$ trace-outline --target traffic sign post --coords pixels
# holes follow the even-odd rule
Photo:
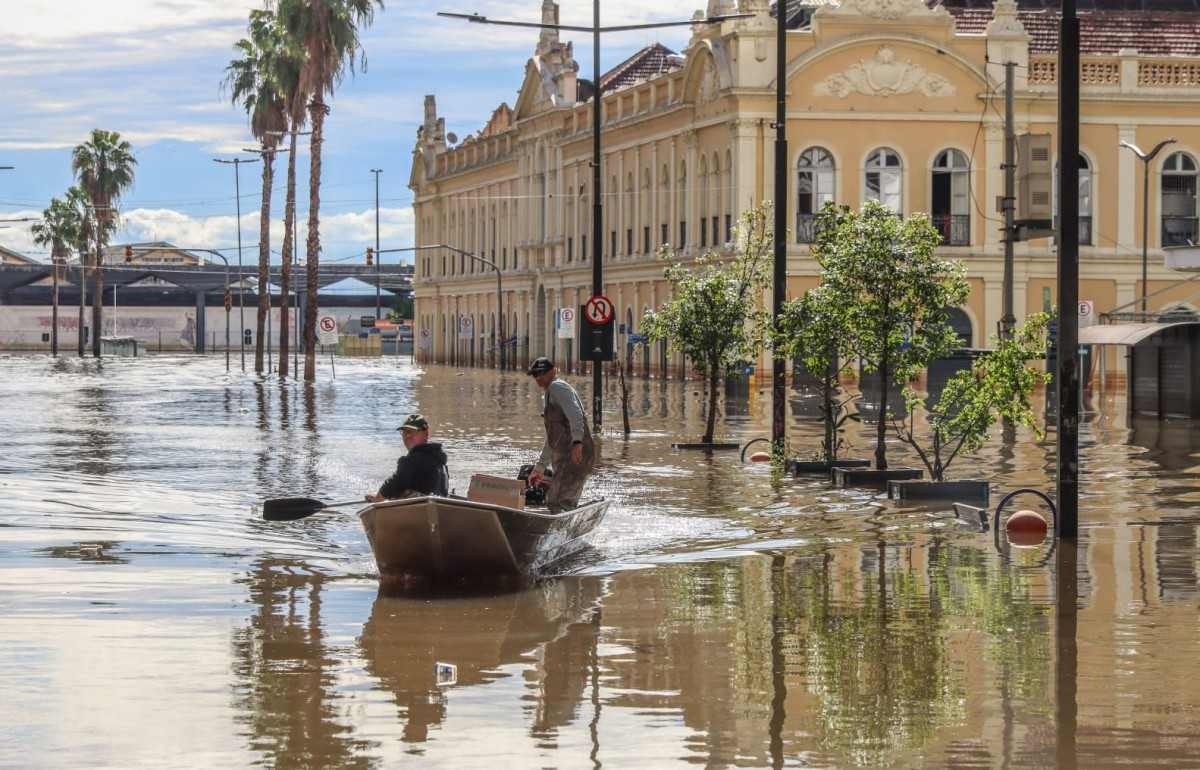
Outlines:
[[[557,322],[557,339],[573,339],[576,335],[576,323],[575,325],[576,312],[574,308],[570,307],[558,309]]]
[[[338,341],[338,326],[336,318],[331,315],[321,315],[318,319],[318,340],[321,345],[335,345]]]
[[[584,306],[583,313],[586,321],[594,325],[603,325],[608,323],[612,320],[614,313],[614,306],[611,300],[602,295],[595,295],[590,298]]]

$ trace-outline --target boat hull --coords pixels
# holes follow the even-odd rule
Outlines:
[[[608,500],[589,502],[572,511],[559,514],[540,513],[454,498],[426,496],[374,503],[358,512],[376,560],[382,585],[452,587],[465,585],[498,586],[518,584],[540,576],[546,568],[580,550],[608,510]]]

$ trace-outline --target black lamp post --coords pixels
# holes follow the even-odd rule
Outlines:
[[[1173,137],[1160,142],[1148,152],[1144,152],[1135,144],[1121,140],[1120,145],[1129,149],[1143,162],[1144,168],[1143,201],[1142,265],[1141,309],[1144,314],[1148,312],[1147,294],[1148,290],[1148,240],[1149,182],[1150,164],[1160,151],[1167,146],[1176,142]]]
[[[602,248],[603,236],[601,193],[601,100],[600,37],[601,33],[632,31],[723,22],[727,20],[750,17],[755,14],[731,14],[692,20],[602,27],[600,23],[600,0],[593,0],[593,26],[584,26],[547,23],[494,20],[478,14],[438,12],[439,16],[466,20],[473,23],[587,33],[591,33],[593,40],[593,81],[594,85],[592,119],[592,225],[593,229],[592,248],[593,255],[592,294],[597,297],[603,294]],[[599,361],[593,361],[593,374],[592,395],[594,429],[598,432],[602,424],[603,388],[602,370]]]

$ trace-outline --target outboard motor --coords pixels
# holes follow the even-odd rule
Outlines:
[[[552,471],[548,470],[542,482],[535,486],[529,484],[529,477],[534,467],[534,464],[523,464],[520,469],[517,478],[518,480],[526,481],[526,488],[524,493],[526,505],[533,506],[545,506],[547,490],[549,485],[547,480],[553,476]]]

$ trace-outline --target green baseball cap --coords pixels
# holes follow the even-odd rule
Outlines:
[[[409,415],[405,422],[396,430],[402,430],[427,431],[429,427],[428,421],[420,413],[414,413]]]

